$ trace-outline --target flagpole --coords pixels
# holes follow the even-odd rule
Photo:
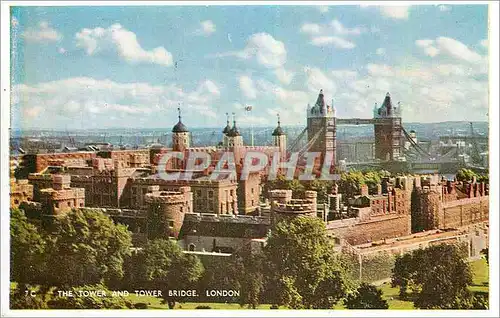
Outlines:
[[[253,123],[251,120],[251,146],[254,147],[254,134]],[[252,110],[251,108],[250,113]]]
[[[251,120],[251,145],[253,148],[254,144],[254,130],[253,123]],[[246,113],[249,113],[253,110],[253,106],[251,106],[247,105],[246,107],[245,105],[245,109]]]

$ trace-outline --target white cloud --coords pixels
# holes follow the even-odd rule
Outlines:
[[[49,26],[48,22],[44,21],[39,23],[37,28],[27,28],[25,32],[24,31],[22,35],[26,41],[35,42],[56,42],[62,40],[62,35],[58,31],[53,28]],[[12,24],[17,24],[17,18],[14,23]]]
[[[310,43],[316,46],[325,46],[332,45],[337,48],[342,49],[351,49],[355,47],[356,46],[354,43],[336,36],[320,36],[316,37],[313,37]]]
[[[404,20],[408,19],[410,6],[407,6],[401,5],[399,6],[382,6],[378,7],[380,11],[384,16],[395,19],[404,19]]]
[[[66,49],[64,47],[60,47],[59,49],[58,47],[58,52],[61,54],[65,54],[66,53]]]
[[[272,69],[280,67],[286,62],[287,56],[287,52],[284,43],[276,39],[267,33],[255,33],[248,39],[246,47],[240,51],[235,51],[215,54],[215,57],[235,56],[247,60],[255,57],[258,63],[267,68],[272,68]]]
[[[347,37],[353,36],[357,36],[367,31],[367,28],[358,26],[351,28],[344,26],[338,19],[334,19],[328,24],[322,25],[311,23],[306,23],[301,26],[300,32],[308,34],[311,36],[310,44],[317,46],[326,46],[331,45],[339,49],[351,49],[356,46],[354,42]]]
[[[391,67],[387,65],[383,64],[373,64],[369,63],[371,64],[367,64],[366,68],[369,74],[376,77],[383,76],[392,76],[395,74],[394,73]]]
[[[247,58],[255,56],[258,62],[262,65],[269,68],[274,68],[282,66],[286,60],[287,54],[284,43],[275,39],[270,35],[266,33],[258,33],[252,35],[248,41],[247,45],[241,54],[242,57]]]
[[[331,71],[331,75],[332,74],[334,78],[339,79],[352,79],[358,76],[358,72],[352,70],[344,69],[338,69],[340,70],[335,70]]]
[[[331,22],[331,25],[333,29],[335,34],[342,35],[359,35],[362,33],[366,32],[366,28],[362,27],[358,27],[350,28],[345,27],[339,20],[335,19]]]
[[[336,86],[333,80],[328,77],[325,73],[318,68],[305,67],[304,70],[306,74],[306,84],[310,92],[315,93],[319,92],[322,88],[326,96],[332,96],[335,92]]]
[[[317,7],[320,12],[323,13],[327,13],[329,11],[329,7],[327,6],[319,6]]]
[[[216,25],[210,20],[206,20],[201,22],[200,23],[200,28],[195,31],[196,36],[197,35],[201,35],[208,36],[216,32]]]
[[[289,71],[284,68],[278,68],[274,70],[274,73],[278,80],[282,83],[286,85],[289,85],[293,79],[294,75],[295,75],[294,72]]]
[[[429,46],[425,48],[424,49],[424,53],[425,51],[426,55],[433,57],[439,54],[440,50],[433,46]]]
[[[428,39],[424,39],[420,40],[416,40],[416,45],[420,47],[425,47],[423,48],[430,46],[434,44],[434,40]]]
[[[376,50],[376,54],[379,55],[385,55],[386,51],[385,48],[377,48]]]
[[[411,59],[406,61],[401,65],[368,64],[361,73],[354,70],[343,69],[323,73],[336,85],[336,92],[333,96],[339,117],[354,117],[369,118],[375,102],[380,104],[383,100],[386,92],[391,92],[394,104],[401,100],[403,107],[403,122],[437,122],[445,120],[487,120],[486,115],[488,111],[488,90],[487,79],[475,76],[483,72],[475,65],[459,59],[453,63],[441,63],[435,59],[425,62]]]
[[[436,41],[438,47],[442,52],[454,57],[460,59],[473,63],[477,63],[481,62],[482,58],[479,54],[469,49],[466,45],[461,42],[451,38],[445,37],[440,37],[436,39]]]
[[[85,28],[81,30],[75,35],[76,41],[76,46],[85,50],[88,55],[99,54],[106,51],[114,51],[124,60],[131,63],[149,63],[167,66],[171,66],[173,61],[172,54],[163,47],[157,47],[149,51],[142,48],[137,39],[136,34],[124,28],[119,24],[115,24],[105,29],[100,27],[92,29]]]
[[[467,61],[467,62],[475,64],[481,64],[486,62],[486,58],[482,56],[478,53],[472,50],[460,41],[451,38],[445,37],[439,37],[435,40],[431,40],[427,39],[423,40],[417,40],[416,45],[422,48],[427,55],[434,57],[441,54],[459,60]]]
[[[443,5],[439,5],[438,7],[441,12],[451,11],[451,7],[449,6]]]
[[[317,34],[321,32],[322,28],[319,24],[307,23],[306,23],[302,25],[300,30],[302,33]]]
[[[213,105],[219,98],[221,94],[217,84],[208,79],[200,82],[196,89],[188,92],[175,85],[153,85],[146,83],[120,83],[109,80],[99,80],[87,77],[77,77],[30,85],[20,84],[13,87],[12,109],[20,109],[23,115],[19,119],[23,127],[46,128],[56,127],[89,128],[121,126],[125,127],[150,126],[167,120],[174,125],[176,116],[175,111],[179,104],[186,113],[203,114],[203,118],[216,118],[216,111]],[[116,121],[110,121],[111,116],[118,117]]]
[[[484,39],[480,41],[481,46],[485,47],[483,48],[488,48],[488,39]]]
[[[257,93],[253,80],[248,76],[240,76],[239,79],[239,83],[240,89],[243,94],[246,98],[253,99],[257,98]]]

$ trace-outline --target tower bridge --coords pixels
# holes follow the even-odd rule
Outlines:
[[[390,94],[387,93],[381,106],[375,105],[372,118],[336,118],[335,108],[325,102],[323,91],[321,90],[314,105],[307,108],[307,125],[297,138],[291,142],[287,150],[291,152],[318,152],[322,154],[321,159],[322,163],[326,159],[330,160],[337,166],[339,165],[338,148],[346,145],[349,149],[353,146],[356,160],[352,162],[344,162],[346,168],[368,168],[379,167],[387,170],[402,171],[436,171],[458,169],[458,161],[447,157],[436,160],[414,140],[415,138],[405,130],[402,124],[402,111],[400,103],[393,105]],[[337,137],[337,127],[345,125],[374,125],[374,142],[360,141],[348,141],[338,142]],[[360,158],[357,154],[358,146],[367,147],[371,153],[370,158]],[[326,158],[325,153],[333,153],[332,158]],[[305,145],[300,141],[307,136]],[[403,147],[406,141],[409,146],[408,148]]]

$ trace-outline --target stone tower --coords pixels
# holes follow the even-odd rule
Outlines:
[[[396,160],[400,155],[400,151],[402,139],[401,112],[400,107],[394,107],[392,103],[390,94],[387,93],[383,103],[380,108],[374,111],[374,117],[375,121],[374,125],[375,147],[375,158],[385,161],[389,161]]]
[[[241,135],[236,125],[236,122],[235,117],[233,112],[233,126],[227,134],[227,141],[228,139],[227,146],[230,147],[239,147],[243,146],[243,140]]]
[[[274,146],[278,146],[280,153],[282,157],[285,156],[286,152],[286,141],[287,141],[285,132],[283,130],[280,125],[280,118],[278,113],[278,122],[277,126],[273,132],[272,134],[273,138]]]
[[[228,137],[228,135],[231,130],[230,122],[229,118],[229,114],[227,113],[226,112],[227,123],[222,132],[223,134],[223,138],[222,143],[224,146],[228,146],[229,142]]]
[[[178,110],[179,113],[178,118],[178,123],[173,127],[172,132],[172,145],[173,151],[177,151],[182,152],[188,148],[190,147],[190,136],[189,132],[187,128],[182,122],[181,117],[181,112],[179,107]]]
[[[325,103],[323,90],[320,90],[316,103],[312,108],[308,105],[307,114],[307,127],[308,143],[310,143],[309,152],[319,152],[322,154],[321,161],[324,160],[326,152],[332,152],[333,154],[332,166],[334,166],[336,162],[336,137],[335,112],[332,104],[331,107]]]
[[[153,186],[150,193],[145,194],[145,201],[147,206],[148,218],[148,235],[149,239],[161,238],[178,237],[180,230],[182,226],[185,214],[192,212],[192,205],[193,197],[190,187],[181,187],[176,191],[160,191],[158,186]]]
[[[269,191],[271,206],[271,223],[273,225],[285,220],[291,220],[297,217],[317,217],[317,191],[306,191],[305,194],[304,199],[292,199],[292,190],[285,190],[277,189]]]

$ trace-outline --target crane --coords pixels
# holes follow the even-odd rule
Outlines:
[[[473,122],[470,122],[470,136],[472,148],[470,154],[470,156],[472,163],[477,164],[478,164],[481,162],[481,158],[479,148],[475,137],[474,134]]]

